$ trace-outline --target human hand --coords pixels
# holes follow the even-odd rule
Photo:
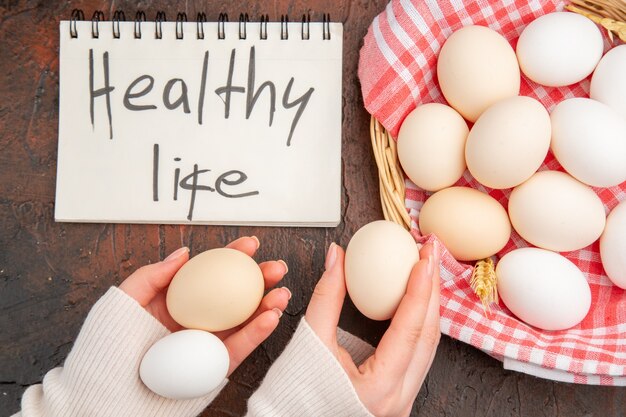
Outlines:
[[[407,289],[393,317],[374,354],[357,367],[349,353],[337,343],[337,327],[346,291],[344,268],[344,251],[333,243],[329,248],[326,260],[326,269],[316,287],[305,316],[307,323],[338,360],[348,376],[362,402],[374,416],[408,416],[428,371],[432,364],[440,338],[439,315],[439,263],[440,257],[437,243],[425,245],[420,251],[420,260],[413,268],[407,285]]]
[[[172,332],[184,328],[176,323],[169,313],[166,306],[166,295],[168,286],[176,273],[189,259],[189,248],[183,247],[172,253],[163,261],[141,267],[127,278],[119,287],[123,291],[133,298],[151,314]],[[229,353],[230,359],[229,375],[240,365],[243,360],[267,338],[277,326],[291,296],[291,292],[285,287],[272,289],[263,298],[256,312],[244,323],[232,329],[213,333],[223,341]],[[287,265],[282,261],[267,261],[259,264],[264,278],[266,289],[274,287],[288,271]],[[255,237],[242,237],[230,243],[226,247],[238,250],[250,256],[254,255],[259,246],[259,240]]]

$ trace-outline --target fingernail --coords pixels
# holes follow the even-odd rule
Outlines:
[[[277,314],[278,318],[281,318],[283,314],[283,312],[278,308],[273,308],[272,310]]]
[[[284,266],[284,274],[287,274],[289,270],[288,266],[285,261],[281,260],[276,261]]]
[[[428,256],[427,270],[427,274],[430,278],[431,277],[434,271],[434,263],[433,256],[431,255]]]
[[[165,258],[163,262],[168,262],[177,259],[184,254],[189,252],[189,248],[187,247],[181,247],[175,251]]]
[[[260,243],[259,239],[255,236],[251,236],[249,237],[256,241],[256,248],[257,250],[260,246]]]
[[[288,299],[291,299],[292,295],[291,291],[286,287],[282,287],[283,290],[287,293],[288,297]]]
[[[327,270],[331,269],[334,265],[336,258],[336,249],[337,245],[333,242],[330,246],[327,253],[326,257],[325,268]]]

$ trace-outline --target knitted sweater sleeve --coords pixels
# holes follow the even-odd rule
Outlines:
[[[226,385],[226,380],[206,397],[183,401],[169,400],[153,393],[143,385],[138,375],[139,364],[147,349],[158,340],[169,334],[168,330],[137,303],[118,288],[112,287],[92,308],[63,367],[55,368],[46,374],[42,383],[28,388],[22,398],[22,410],[12,417],[113,417],[126,416],[175,417],[196,416],[204,410]],[[360,401],[350,381],[338,362],[309,326],[303,317],[290,343],[272,366],[260,387],[248,401],[248,416],[372,416]],[[348,350],[357,364],[373,353],[373,347],[339,328],[337,336],[339,344]]]
[[[178,401],[166,399],[151,392],[140,380],[138,370],[142,357],[152,344],[170,333],[167,329],[135,301],[118,288],[112,287],[92,308],[63,367],[55,368],[46,374],[41,384],[31,386],[24,393],[21,404],[22,410],[13,417],[42,417],[46,416],[63,417],[74,416],[78,417],[161,416],[197,416],[213,400],[225,385],[226,381],[207,396],[192,400]]]
[[[292,339],[283,352],[272,365],[258,390],[253,394],[248,403],[248,416],[253,417],[303,416],[330,417],[343,417],[372,416],[360,400],[349,378],[339,363],[330,351],[317,336],[303,317]],[[373,347],[352,335],[339,329],[337,336],[338,341],[351,355],[355,363],[359,364],[374,352]]]

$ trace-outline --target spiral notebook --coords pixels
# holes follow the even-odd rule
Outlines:
[[[139,11],[133,21],[126,21],[119,11],[107,22],[99,11],[87,22],[81,11],[74,11],[71,20],[60,22],[60,110],[55,220],[67,222],[158,223],[186,224],[334,226],[340,222],[341,180],[342,23],[331,23],[327,15],[317,23],[307,17],[291,23],[285,15],[280,22],[269,22],[266,15],[254,23],[243,13],[238,21],[229,22],[226,14],[209,23],[202,12],[194,23],[180,13],[175,21],[167,22],[162,12],[151,22]]]

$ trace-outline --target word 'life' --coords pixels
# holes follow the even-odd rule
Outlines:
[[[182,174],[180,168],[175,168],[173,175],[173,200],[178,201],[179,189],[187,190],[191,192],[187,218],[190,222],[193,218],[196,195],[198,191],[214,192],[223,197],[228,198],[240,198],[258,195],[259,191],[234,192],[225,190],[225,186],[230,187],[235,187],[245,182],[248,177],[245,173],[239,170],[230,170],[218,175],[212,185],[200,184],[200,176],[207,177],[212,169],[199,169],[198,164],[194,164],[194,168],[190,174]],[[160,149],[159,144],[153,144],[153,178],[152,182],[153,196],[153,201],[158,202],[160,185],[159,182]],[[174,162],[180,162],[181,158],[175,157]]]
[[[233,75],[235,71],[236,59],[236,48],[232,49],[230,56],[228,74],[224,85],[217,88],[214,92],[222,101],[224,105],[224,118],[229,119],[234,94],[244,94],[246,120],[250,117],[258,100],[265,91],[269,96],[268,120],[271,128],[276,110],[276,85],[271,81],[264,81],[257,88],[255,46],[250,46],[246,86],[233,85]],[[112,95],[116,88],[111,80],[109,67],[112,60],[108,51],[104,52],[102,58],[104,87],[97,88],[94,84],[94,58],[93,49],[89,49],[89,77],[90,121],[95,128],[95,119],[94,108],[95,100],[101,97],[105,98],[110,140],[114,137],[112,106],[111,107]],[[155,83],[155,78],[149,74],[145,74],[138,77],[128,85],[124,93],[122,101],[125,109],[132,111],[153,111],[158,109],[151,94]],[[167,81],[162,92],[161,101],[166,110],[182,111],[186,114],[191,114],[190,101],[190,94],[187,83],[182,78],[174,78]],[[297,124],[305,110],[314,91],[313,86],[299,97],[293,98],[292,89],[294,85],[295,79],[291,77],[282,95],[282,107],[286,110],[296,108],[285,145],[290,146]],[[200,79],[200,86],[197,96],[197,121],[198,125],[203,125],[204,108],[208,78],[209,50],[204,55]]]

